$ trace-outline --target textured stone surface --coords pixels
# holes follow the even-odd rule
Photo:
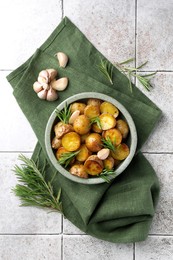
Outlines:
[[[49,210],[45,210],[32,207],[19,207],[20,203],[19,199],[13,194],[11,190],[16,184],[16,178],[12,170],[15,164],[19,164],[21,162],[17,160],[18,154],[16,153],[0,153],[0,173],[1,171],[0,177],[1,189],[0,194],[1,192],[0,199],[0,234],[46,234],[44,233],[53,234],[57,234],[61,233],[61,215],[55,212],[49,214]],[[27,157],[30,157],[31,154],[26,154]]]
[[[50,34],[60,21],[62,13],[61,8],[60,1],[52,0],[47,1],[43,0],[24,0],[26,1],[18,0],[7,0],[0,2],[0,18],[1,32],[0,65],[0,69],[14,69],[22,63],[31,56],[36,49],[41,45]]]
[[[48,259],[55,260],[60,260],[61,258],[61,236],[57,236],[53,235],[52,236],[46,235],[35,236],[31,235],[22,235],[24,236],[18,235],[10,236],[8,235],[4,236],[0,235],[0,259],[5,260],[23,259],[28,260],[44,260],[42,259],[50,260]]]
[[[135,43],[134,39],[135,31],[135,0],[129,0],[123,1],[119,0],[99,1],[96,2],[91,0],[83,1],[78,0],[74,1],[68,0],[64,0],[64,15],[68,16],[80,29],[95,46],[99,50],[112,62],[118,62],[135,56]]]
[[[65,260],[81,260],[81,258],[87,260],[116,260],[114,259],[123,260],[127,259],[129,260],[133,260],[133,245],[131,244],[115,244],[99,240],[96,239],[89,236],[83,235],[78,235],[68,236],[64,235],[64,250],[63,255]]]
[[[65,218],[63,218],[63,233],[66,234],[84,234],[82,231],[75,226],[68,220]]]
[[[0,114],[1,121],[0,134],[0,151],[33,151],[34,147],[36,143],[36,139],[35,135],[30,126],[27,120],[20,109],[15,99],[12,94],[13,90],[9,83],[7,82],[6,77],[9,73],[10,72],[4,72],[0,71],[1,92],[0,99],[0,107],[1,105]],[[4,135],[5,132],[5,137]]]
[[[138,9],[137,10],[137,58],[138,64],[147,60],[150,60],[146,67],[146,70],[173,70],[173,65],[172,61],[173,57],[173,48],[172,50],[173,40],[172,36],[173,34],[173,18],[172,14],[173,6],[173,1],[171,0],[156,0],[150,1],[142,0],[138,0],[137,5]]]
[[[0,259],[5,260],[23,259],[30,260],[34,259],[95,260],[173,260],[173,223],[172,219],[173,211],[173,194],[172,190],[173,176],[173,143],[172,139],[173,119],[173,93],[172,89],[173,75],[173,65],[172,61],[173,53],[172,49],[173,41],[173,18],[172,14],[173,6],[173,0],[155,0],[151,1],[141,0],[122,0],[94,1],[88,0],[84,1],[74,0],[40,0],[36,1],[32,0],[13,0],[0,1],[0,24],[1,28],[0,55],[0,81],[1,85],[0,108],[1,125],[0,130],[0,240]],[[134,249],[132,244],[114,244],[96,239],[86,235],[57,213],[48,213],[48,211],[30,207],[19,207],[20,203],[11,191],[16,183],[16,178],[11,170],[17,162],[18,153],[23,152],[29,156],[32,154],[27,151],[33,151],[36,141],[36,137],[12,95],[12,89],[5,78],[9,71],[15,68],[25,61],[46,39],[61,20],[63,14],[70,18],[96,47],[112,62],[121,61],[135,56],[136,47],[137,66],[148,60],[148,64],[142,68],[143,72],[161,70],[151,81],[154,87],[151,92],[144,91],[142,87],[137,85],[149,98],[158,105],[163,112],[163,116],[159,123],[142,149],[153,166],[159,178],[161,186],[160,197],[150,232],[150,236],[145,242],[137,243]],[[137,31],[135,36],[135,27]]]
[[[136,251],[135,260],[172,260],[173,258],[173,237],[161,236],[157,237],[149,237],[145,242],[137,243],[136,246]]]
[[[161,72],[163,73],[157,73],[153,79],[152,80],[153,89],[149,92],[144,91],[142,87],[139,88],[162,110],[162,117],[159,123],[156,127],[148,140],[143,148],[143,151],[152,152],[157,152],[155,153],[162,152],[173,152],[173,139],[170,137],[172,136],[173,122],[172,117],[173,119],[173,94],[172,87],[173,77],[173,73],[165,72]]]
[[[154,219],[151,229],[150,233],[153,234],[173,234],[173,223],[172,219],[173,213],[173,191],[171,187],[170,189],[170,186],[173,182],[173,169],[172,164],[173,158],[173,154],[145,154],[146,158],[150,161],[156,171],[157,174],[159,179],[161,188],[159,201],[157,207],[156,213]]]

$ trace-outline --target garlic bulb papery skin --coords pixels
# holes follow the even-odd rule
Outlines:
[[[62,77],[64,78],[61,78],[57,80],[52,82],[51,85],[52,88],[59,91],[62,91],[66,89],[68,85],[68,78],[66,77]]]
[[[58,52],[56,55],[59,62],[59,66],[63,68],[65,68],[68,62],[68,57],[65,53],[61,52]]]
[[[37,81],[41,84],[45,84],[46,83],[47,84],[49,80],[47,80],[49,79],[41,76],[38,76],[38,77]]]
[[[46,90],[49,90],[50,89],[50,85],[47,83],[43,84],[42,83],[42,88]]]
[[[51,88],[50,88],[47,93],[47,95],[46,99],[49,101],[54,101],[58,99],[58,95],[57,91]]]
[[[39,76],[44,78],[47,79],[48,82],[49,75],[47,71],[48,70],[42,70],[39,74]]]
[[[37,81],[33,84],[33,88],[36,93],[40,92],[43,88],[42,89],[42,85]]]
[[[44,99],[44,101],[47,97],[47,93],[48,91],[44,89],[39,92],[37,94],[40,99]]]
[[[53,80],[53,78],[54,80],[57,75],[58,75],[58,71],[54,69],[48,69],[46,70],[48,73],[49,82]]]

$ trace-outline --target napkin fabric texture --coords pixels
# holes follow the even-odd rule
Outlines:
[[[55,195],[61,186],[62,192],[61,199],[63,207],[64,216],[85,233],[103,240],[119,243],[135,242],[145,240],[148,234],[155,210],[158,199],[159,191],[159,183],[155,171],[140,151],[140,149],[151,133],[161,116],[161,110],[134,86],[131,93],[128,84],[128,79],[120,72],[115,67],[113,73],[113,84],[112,86],[98,69],[101,59],[106,59],[87,39],[79,29],[78,29],[66,16],[41,47],[23,64],[18,68],[9,74],[7,78],[13,88],[13,93],[21,109],[30,123],[37,137],[38,141],[31,159],[39,162],[40,169],[45,166],[45,159],[49,162],[46,167],[46,177],[49,181],[55,172],[55,168],[50,163],[46,153],[44,138],[46,124],[52,112],[56,106],[67,98],[78,93],[85,92],[98,92],[106,94],[116,99],[123,104],[130,113],[136,125],[138,137],[138,145],[136,154],[127,169],[110,183],[106,183],[94,185],[86,185],[73,182],[57,172],[56,176],[53,181]],[[38,98],[32,87],[37,78],[39,72],[47,68],[53,68],[58,70],[58,76],[61,77],[65,76],[69,78],[69,85],[67,89],[59,94],[59,99],[53,102],[49,102]],[[53,55],[60,51],[65,52],[69,57],[69,61],[68,65],[65,69],[59,68],[57,58]]]

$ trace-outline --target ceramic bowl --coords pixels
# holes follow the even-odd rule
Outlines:
[[[51,162],[57,171],[64,176],[72,181],[84,184],[99,184],[105,182],[104,178],[98,177],[93,177],[86,179],[75,176],[69,173],[68,169],[67,171],[62,165],[61,166],[55,156],[54,151],[51,146],[51,141],[53,137],[54,133],[53,129],[54,125],[58,122],[58,119],[56,113],[56,109],[61,110],[65,107],[66,103],[68,105],[75,102],[79,101],[81,102],[86,100],[89,98],[95,98],[110,102],[118,108],[121,114],[121,117],[125,119],[129,127],[129,132],[128,137],[126,141],[130,149],[130,152],[127,158],[120,163],[115,170],[113,175],[111,175],[111,179],[116,177],[120,174],[125,170],[132,160],[135,154],[137,143],[137,134],[135,125],[131,116],[125,107],[119,102],[115,99],[107,95],[95,92],[86,92],[78,94],[77,94],[68,98],[61,103],[60,103],[52,113],[47,123],[46,129],[45,132],[45,141],[46,151],[49,158]]]

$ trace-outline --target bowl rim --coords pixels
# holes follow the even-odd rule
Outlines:
[[[54,122],[57,116],[55,111],[56,109],[61,110],[63,109],[66,104],[68,105],[79,100],[90,98],[94,98],[104,100],[102,101],[107,101],[111,103],[117,107],[123,115],[126,120],[128,124],[131,136],[130,152],[128,156],[115,171],[115,173],[111,175],[111,179],[113,179],[119,175],[125,170],[132,160],[135,154],[137,145],[137,134],[136,127],[132,118],[130,114],[126,108],[118,101],[116,99],[109,96],[108,95],[97,92],[81,92],[83,93],[76,94],[68,98],[63,101],[54,109],[49,118],[46,126],[45,133],[45,142],[46,152],[50,161],[58,172],[67,178],[75,182],[83,184],[96,184],[105,183],[104,179],[100,177],[95,177],[86,179],[75,176],[71,174],[62,166],[58,163],[58,161],[55,156],[53,150],[51,146],[51,133]]]

